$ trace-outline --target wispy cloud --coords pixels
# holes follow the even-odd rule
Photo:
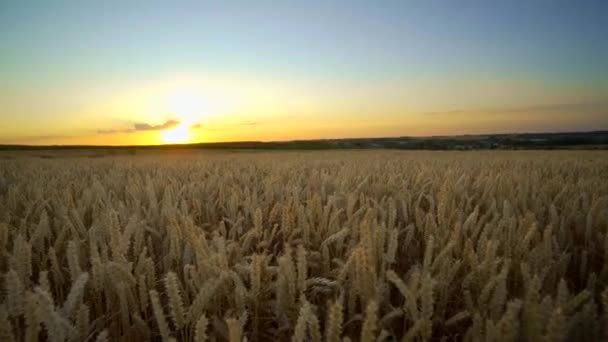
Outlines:
[[[258,121],[252,120],[238,120],[236,121],[223,121],[221,122],[221,126],[226,127],[247,126],[253,126],[265,124],[265,122]],[[220,123],[218,123],[219,127]]]
[[[127,133],[131,133],[145,131],[159,131],[169,129],[173,127],[178,126],[181,122],[173,120],[169,120],[164,123],[159,125],[151,125],[147,123],[135,123],[132,128],[122,129],[111,129],[107,130],[101,129],[97,130],[97,134],[104,134]]]
[[[135,130],[142,131],[150,131],[163,130],[171,128],[176,126],[180,124],[180,122],[173,120],[168,120],[170,121],[166,121],[164,124],[158,125],[150,125],[146,123],[139,123],[134,125],[135,129]]]
[[[98,129],[96,134],[108,134],[129,133],[133,133],[147,131],[160,131],[170,129],[183,123],[175,120],[169,120],[164,123],[157,125],[153,125],[146,123],[134,123],[131,128],[117,129]],[[228,122],[224,122],[220,124],[194,123],[189,125],[188,127],[195,130],[202,129],[212,131],[222,130],[220,128],[240,126],[253,126],[262,124],[260,121],[246,120],[244,121]]]
[[[433,116],[438,115],[450,115],[473,114],[485,113],[486,114],[525,113],[553,112],[570,110],[575,111],[605,111],[608,115],[608,101],[598,101],[594,102],[565,103],[538,105],[521,107],[503,108],[483,109],[479,109],[463,110],[465,109],[442,111],[435,111],[422,113],[425,115]]]
[[[231,121],[213,122],[209,122],[204,124],[197,123],[190,126],[190,128],[195,129],[202,129],[206,131],[214,131],[216,132],[229,130],[232,128],[243,126],[254,126],[266,124],[266,122],[263,122],[251,120],[243,120],[241,121]]]

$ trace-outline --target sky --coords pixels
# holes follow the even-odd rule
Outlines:
[[[75,144],[120,145],[259,140],[263,141],[326,138],[448,135],[521,132],[608,130],[608,1],[563,0],[289,1],[15,1],[0,1],[0,144]]]

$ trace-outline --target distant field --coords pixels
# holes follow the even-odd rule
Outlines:
[[[370,149],[451,151],[456,150],[561,150],[569,149],[580,150],[600,150],[608,148],[608,131],[594,131],[590,132],[523,133],[443,136],[411,137],[390,137],[329,139],[278,141],[245,141],[200,143],[168,145],[132,146],[80,146],[76,145],[40,146],[18,145],[0,145],[0,157],[5,153],[15,152],[36,153],[42,156],[59,152],[68,152],[95,157],[106,155],[136,154],[142,152],[167,152],[179,150],[206,151],[229,151],[240,150],[259,151],[282,150],[286,151],[301,150],[365,150]]]
[[[182,150],[143,151],[135,150],[0,151],[0,268],[3,290],[0,295],[0,341],[243,341],[427,341],[432,340],[523,341],[608,340],[608,151],[486,151],[436,152],[376,150],[356,151],[263,152]]]

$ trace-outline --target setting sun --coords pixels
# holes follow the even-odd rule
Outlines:
[[[175,127],[165,130],[161,131],[160,134],[164,142],[169,143],[187,143],[190,135],[188,123],[183,123]]]
[[[169,113],[179,124],[169,127],[160,131],[161,142],[173,144],[186,143],[192,142],[192,127],[198,123],[204,116],[208,114],[208,104],[202,88],[191,85],[182,85],[174,88],[164,96],[164,103],[162,108]]]

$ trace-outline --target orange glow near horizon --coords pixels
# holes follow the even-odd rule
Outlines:
[[[535,85],[479,80],[480,87],[473,87],[475,98],[470,100],[461,94],[451,95],[441,83],[460,84],[459,80],[441,80],[414,88],[405,84],[396,83],[387,85],[328,83],[321,86],[303,79],[278,79],[228,74],[192,72],[138,80],[101,88],[57,88],[40,103],[53,110],[35,120],[26,115],[12,116],[1,129],[0,143],[43,145],[144,145],[239,141],[263,141],[400,136],[419,136],[500,133],[519,131],[547,131],[582,130],[605,122],[605,109],[608,102],[585,97],[572,91],[532,95]],[[18,105],[8,103],[5,113],[18,111]],[[66,105],[74,110],[63,112],[58,109]],[[509,94],[508,101],[495,94]],[[479,99],[487,99],[487,103],[479,104]]]

